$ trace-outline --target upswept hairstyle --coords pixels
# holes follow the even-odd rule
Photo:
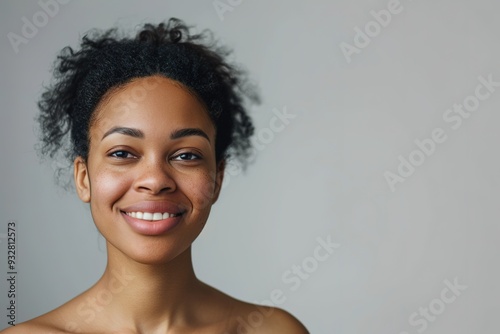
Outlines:
[[[104,31],[93,31],[82,38],[80,49],[75,50],[68,46],[63,49],[58,56],[53,69],[53,82],[42,94],[38,104],[40,111],[37,120],[40,127],[40,152],[42,157],[46,156],[53,158],[61,154],[71,162],[79,155],[87,160],[89,148],[89,129],[97,106],[110,90],[122,86],[136,78],[160,75],[180,82],[199,98],[205,105],[216,129],[216,160],[219,162],[230,157],[234,157],[244,164],[251,147],[250,138],[255,130],[247,112],[246,103],[260,101],[253,86],[248,83],[245,72],[228,63],[227,56],[231,53],[226,48],[218,46],[214,41],[211,32],[206,30],[199,34],[190,34],[190,28],[177,18],[172,18],[166,23],[161,23],[157,25],[145,24],[134,38],[124,37],[115,29]]]

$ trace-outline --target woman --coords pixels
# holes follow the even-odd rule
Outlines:
[[[290,314],[280,309],[255,305],[237,300],[199,281],[194,274],[191,257],[191,245],[203,228],[221,189],[225,163],[230,156],[244,160],[250,147],[249,137],[253,134],[253,127],[243,105],[248,95],[242,89],[242,74],[226,63],[224,50],[203,44],[205,35],[190,36],[187,28],[180,20],[172,19],[167,24],[145,25],[135,38],[120,38],[114,30],[83,38],[80,50],[64,49],[59,57],[55,71],[56,83],[41,96],[39,121],[42,131],[43,154],[53,157],[62,151],[73,162],[75,186],[80,199],[89,204],[94,222],[106,240],[108,260],[104,274],[94,286],[55,310],[4,331],[10,333],[308,333],[303,325]],[[69,149],[65,144],[68,135],[71,143]]]

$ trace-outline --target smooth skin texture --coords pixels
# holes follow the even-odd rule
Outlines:
[[[259,306],[239,301],[199,281],[195,275],[192,264],[191,245],[202,230],[208,218],[211,207],[217,200],[223,179],[224,162],[217,163],[215,159],[215,128],[203,104],[187,89],[179,83],[163,77],[139,78],[108,93],[96,110],[96,116],[91,123],[89,155],[87,161],[78,156],[74,162],[74,178],[78,195],[82,201],[89,203],[94,222],[107,242],[108,263],[103,275],[94,286],[55,310],[1,332],[6,334],[19,333],[117,333],[123,334],[142,333],[212,333],[229,334],[270,333],[307,334],[305,327],[289,313],[280,309]],[[164,233],[152,235],[136,232],[127,222],[124,210],[138,204],[151,204],[156,202],[166,202],[178,208],[181,213],[178,224]]]

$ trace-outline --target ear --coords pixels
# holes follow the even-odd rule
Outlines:
[[[215,182],[215,186],[214,195],[212,200],[212,204],[216,202],[219,196],[222,186],[222,185],[226,163],[226,161],[225,160],[221,160],[218,164],[216,173]]]
[[[77,193],[79,197],[82,201],[86,203],[90,202],[91,197],[90,194],[90,183],[87,164],[84,159],[79,155],[74,161],[74,179]]]

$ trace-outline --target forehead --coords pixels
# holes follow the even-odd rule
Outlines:
[[[97,107],[90,125],[91,132],[102,132],[111,127],[119,125],[125,126],[144,127],[145,129],[181,127],[201,127],[209,132],[215,132],[214,126],[206,107],[200,99],[182,83],[160,76],[153,76],[134,79],[119,87],[113,88],[107,92]]]

